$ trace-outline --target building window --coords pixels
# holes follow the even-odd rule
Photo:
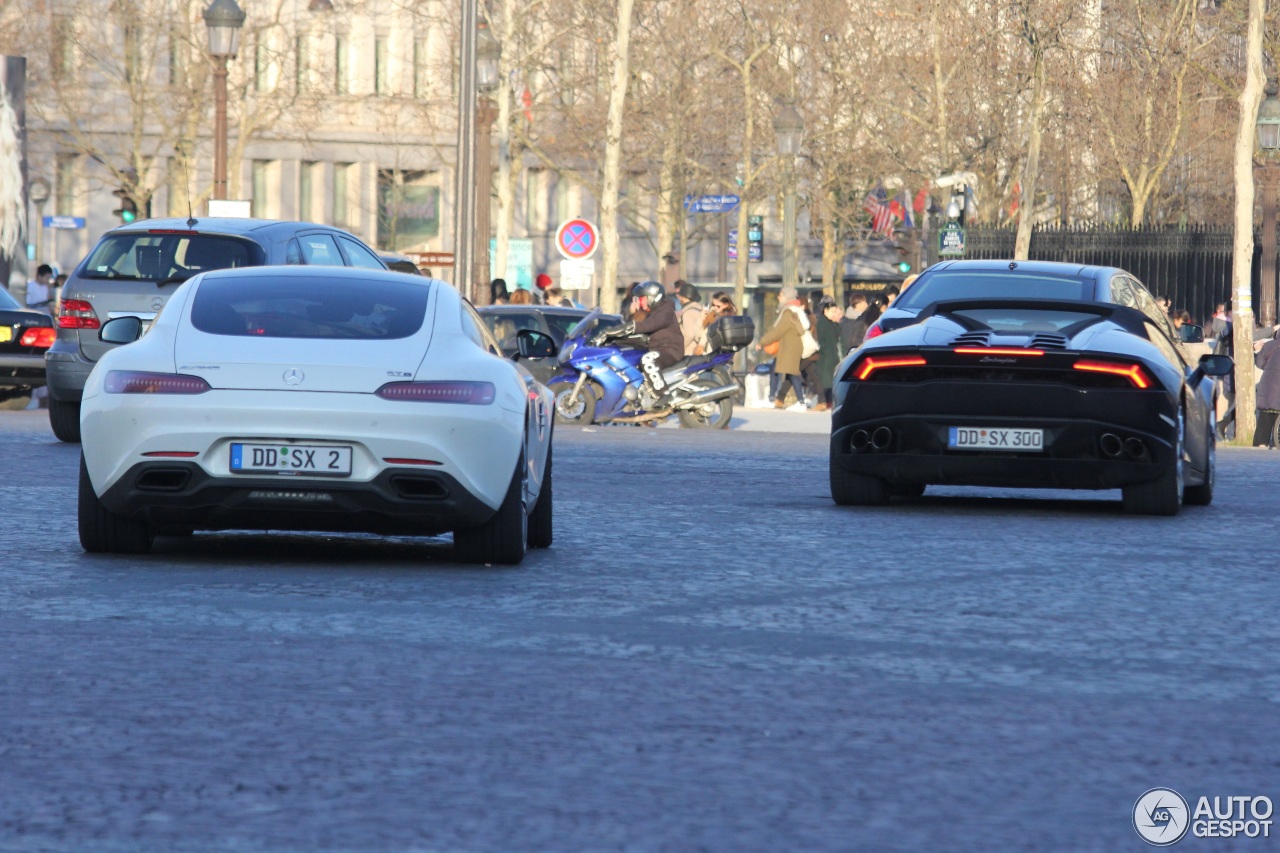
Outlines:
[[[349,227],[349,210],[348,201],[350,172],[352,164],[335,164],[333,172],[333,205],[332,224],[341,227]]]
[[[420,99],[427,96],[427,66],[429,54],[427,38],[415,38],[413,46],[413,97]]]
[[[73,215],[77,210],[77,181],[78,159],[77,155],[71,154],[57,155],[56,163],[54,197],[55,205],[55,213],[59,215]]]
[[[305,161],[300,164],[299,179],[299,219],[306,221],[312,221],[314,214],[314,177],[316,173],[317,163]]]
[[[341,95],[349,94],[349,47],[345,37],[340,35],[335,37],[334,72],[334,93]]]
[[[374,43],[374,90],[377,95],[389,95],[388,74],[388,41],[386,37],[377,37]]]
[[[302,93],[306,88],[310,61],[307,40],[306,36],[298,36],[295,40],[295,88],[298,93]]]
[[[123,72],[125,81],[130,84],[144,82],[142,75],[144,66],[142,62],[141,51],[142,47],[141,43],[142,35],[140,26],[136,24],[130,24],[125,26],[123,34],[124,38]]]
[[[270,161],[254,160],[252,164],[252,181],[251,214],[254,218],[268,218],[268,178]]]
[[[66,18],[56,18],[53,23],[52,34],[53,38],[52,49],[52,70],[54,78],[58,80],[66,80],[74,77],[75,61],[73,22]]]
[[[253,84],[255,92],[261,93],[267,91],[269,62],[268,45],[263,43],[263,36],[259,35],[255,40],[253,62]]]
[[[429,241],[439,235],[440,215],[440,192],[437,175],[423,171],[384,169],[378,171],[378,203],[377,241],[379,246],[399,251],[424,249],[429,245]]]

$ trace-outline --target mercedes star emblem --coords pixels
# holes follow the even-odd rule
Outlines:
[[[305,374],[299,369],[293,368],[284,372],[283,377],[285,384],[290,385],[299,385],[305,378]]]

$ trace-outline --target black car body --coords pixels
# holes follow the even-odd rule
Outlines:
[[[0,289],[0,404],[6,407],[25,406],[29,400],[32,389],[46,385],[45,355],[55,336],[53,319],[46,314],[21,307],[6,290]]]
[[[831,494],[839,504],[881,504],[892,495],[917,495],[933,484],[1123,490],[1125,509],[1134,512],[1174,515],[1185,502],[1204,505],[1212,499],[1215,441],[1215,385],[1209,377],[1230,370],[1230,359],[1209,355],[1192,365],[1178,340],[1156,318],[1138,309],[1106,302],[972,298],[929,304],[915,316],[915,324],[871,339],[837,368],[830,455]]]
[[[63,288],[56,340],[47,357],[51,428],[61,441],[79,441],[79,411],[84,385],[97,360],[113,346],[98,339],[98,328],[110,319],[121,316],[137,316],[149,324],[159,313],[179,284],[196,274],[210,270],[265,265],[313,265],[385,270],[386,266],[373,250],[343,230],[315,223],[209,217],[197,219],[164,219],[142,220],[107,231],[69,277]]]
[[[516,335],[522,328],[550,335],[558,347],[562,345],[575,325],[590,313],[589,309],[550,306],[526,305],[499,305],[480,308],[479,313],[498,342],[508,358],[516,352]],[[526,366],[539,382],[546,384],[559,369],[556,357],[525,360]],[[617,325],[622,320],[617,315],[602,315],[601,326]]]

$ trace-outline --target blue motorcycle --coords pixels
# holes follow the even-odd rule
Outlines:
[[[749,316],[723,317],[708,326],[709,355],[687,357],[662,371],[666,387],[658,394],[644,379],[640,361],[647,351],[645,335],[605,340],[599,334],[601,312],[597,309],[581,320],[569,334],[557,357],[562,372],[552,377],[547,387],[555,394],[555,416],[558,423],[584,425],[595,423],[639,423],[663,420],[675,413],[683,427],[728,429],[738,388],[730,367],[735,352],[751,342],[755,329]]]

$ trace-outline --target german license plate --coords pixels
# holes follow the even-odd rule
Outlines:
[[[13,328],[9,326],[0,326],[0,343],[12,341],[13,335]]]
[[[234,473],[251,473],[343,477],[350,476],[352,463],[352,447],[325,445],[321,446],[303,445],[231,443],[230,470]]]
[[[1035,452],[1041,452],[1044,448],[1044,429],[976,427],[949,427],[948,448],[959,450],[993,450]]]

